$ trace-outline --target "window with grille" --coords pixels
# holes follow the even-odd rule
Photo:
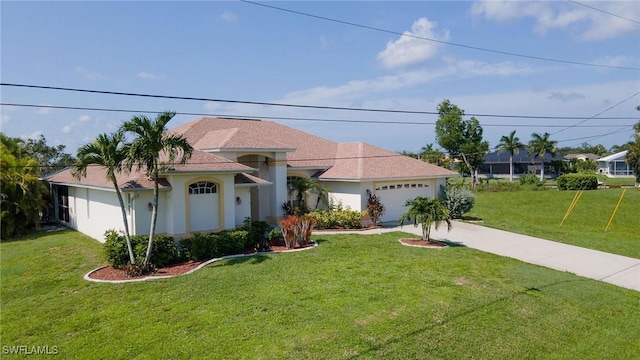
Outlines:
[[[197,182],[190,185],[189,186],[189,194],[191,195],[204,194],[213,194],[217,193],[217,187],[215,183],[204,181],[200,181],[202,182]]]

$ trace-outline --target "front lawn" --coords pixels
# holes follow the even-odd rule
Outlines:
[[[576,191],[561,191],[554,189],[539,191],[524,190],[509,192],[478,192],[475,205],[469,216],[481,218],[487,226],[588,248],[636,258],[640,258],[640,190],[629,188],[625,195],[609,230],[605,232],[606,226],[624,189],[602,189],[585,191],[564,224],[560,227],[563,218],[574,198]]]
[[[4,359],[6,346],[56,346],[61,358],[97,359],[108,358],[174,359],[179,358],[248,359],[367,359],[472,358],[481,359],[514,358],[617,359],[634,358],[640,351],[640,345],[635,335],[640,333],[640,323],[633,314],[640,313],[640,293],[584,278],[461,247],[435,250],[401,246],[397,240],[407,234],[313,236],[320,244],[316,249],[299,252],[230,259],[208,266],[192,274],[171,279],[139,283],[117,284],[90,283],[82,279],[83,274],[104,262],[99,243],[76,232],[64,231],[0,244],[2,317],[0,325]]]

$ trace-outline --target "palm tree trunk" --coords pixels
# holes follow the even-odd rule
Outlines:
[[[135,259],[133,251],[130,237],[129,228],[125,205],[122,196],[121,192],[116,182],[114,180],[114,185],[120,205],[122,213],[123,221],[125,229],[125,236],[131,265],[135,265]]]
[[[428,241],[430,237],[431,223],[430,221],[426,220],[424,220],[422,224],[423,230],[423,240]]]
[[[157,219],[157,211],[159,194],[158,175],[157,169],[153,174],[154,180],[154,195],[152,205],[152,214],[150,230],[149,239],[146,254],[145,256],[144,265],[148,265],[150,262],[151,255]]]
[[[544,182],[544,160],[541,160],[541,173],[540,178],[541,182]]]
[[[509,176],[510,182],[513,182],[513,155],[511,155],[510,158],[510,164],[509,162],[510,168],[510,178]]]

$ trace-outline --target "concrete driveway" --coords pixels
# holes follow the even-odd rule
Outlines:
[[[640,259],[632,258],[579,247],[533,237],[490,228],[463,222],[455,221],[452,226],[451,232],[447,232],[446,226],[441,226],[439,230],[432,229],[431,234],[432,238],[456,243],[482,251],[512,258],[557,270],[570,272],[577,275],[605,282],[633,290],[640,291]],[[422,235],[420,227],[406,225],[402,227],[387,227],[379,229],[356,232],[360,234],[372,234],[384,232],[399,231]],[[330,234],[334,232],[323,232],[323,234]]]

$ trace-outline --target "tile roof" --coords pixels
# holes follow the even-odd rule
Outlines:
[[[195,150],[187,164],[174,164],[169,171],[163,173],[174,172],[253,172],[253,168],[238,163],[224,158],[220,156]],[[88,166],[86,176],[78,180],[73,177],[70,167],[44,177],[43,180],[54,183],[73,184],[95,187],[112,188],[112,183],[106,179],[106,170],[100,166]],[[146,174],[142,171],[135,168],[129,173],[120,173],[116,175],[116,179],[121,189],[142,189],[153,188],[153,181],[147,179]],[[166,180],[162,179],[160,183],[161,187],[168,187],[172,186]],[[166,153],[161,158],[161,162],[167,162]]]
[[[348,143],[340,144],[275,122],[262,120],[218,118],[203,117],[175,128],[170,131],[184,136],[199,150],[230,149],[235,147],[252,148],[286,149],[290,151],[286,154],[288,166],[294,168],[329,169],[320,176],[321,179],[367,179],[454,176],[455,172],[387,150],[364,143]]]
[[[352,142],[339,144],[334,166],[323,173],[319,178],[325,180],[333,179],[350,180],[377,179],[419,178],[428,177],[442,177],[455,176],[456,172],[434,165],[391,151],[362,142]]]

